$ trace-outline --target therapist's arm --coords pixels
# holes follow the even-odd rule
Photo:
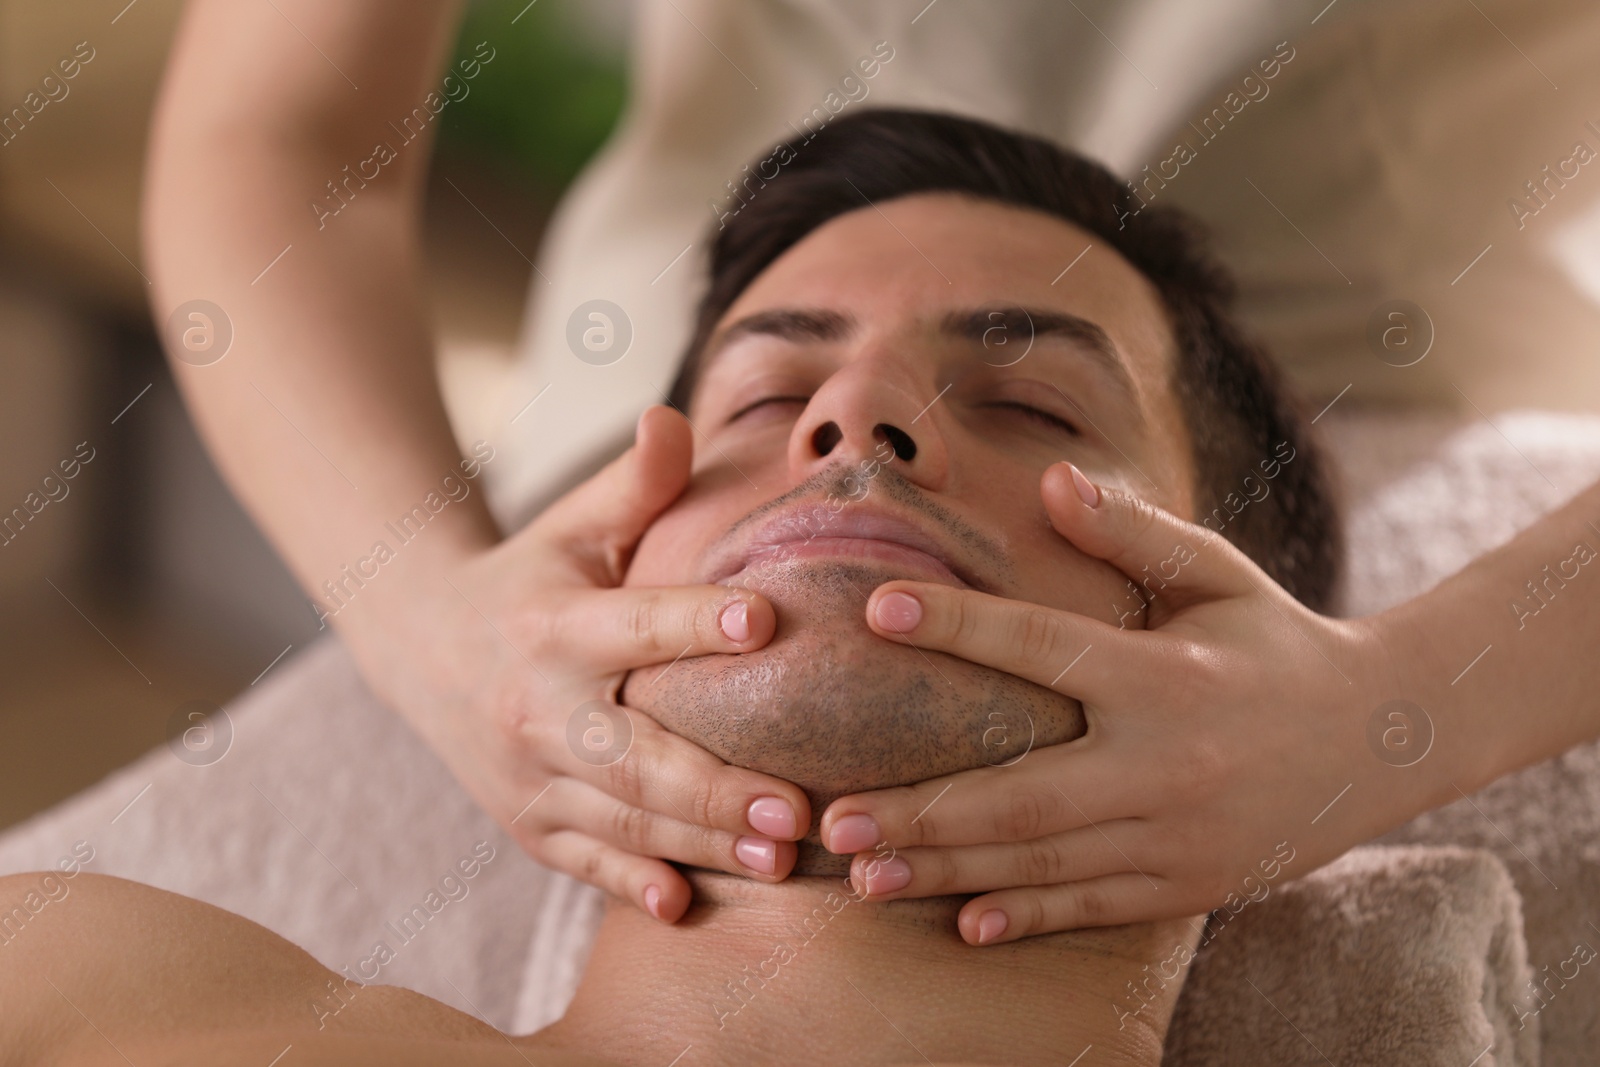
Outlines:
[[[195,0],[186,10],[154,117],[143,224],[157,322],[186,300],[209,299],[228,316],[235,334],[230,352],[214,365],[198,367],[173,359],[173,370],[214,460],[308,590],[366,552],[383,522],[406,512],[460,462],[435,380],[428,301],[421,261],[419,214],[434,125],[359,189],[339,214],[319,221],[312,202],[338,204],[325,182],[342,182],[382,142],[401,140],[386,123],[405,116],[438,84],[461,8],[459,0],[401,3],[366,0]],[[477,494],[439,514],[397,565],[415,567],[494,544],[500,537]],[[369,598],[381,601],[386,591],[375,581]]]
[[[1089,732],[1078,741],[1034,751],[1013,766],[980,769],[907,787],[840,798],[823,814],[823,839],[837,852],[857,852],[851,876],[880,899],[978,892],[959,916],[962,935],[973,944],[996,943],[1047,931],[1196,914],[1222,906],[1234,911],[1427,810],[1459,799],[1504,775],[1600,736],[1600,487],[1592,486],[1431,590],[1378,615],[1348,620],[1322,616],[1299,603],[1224,538],[1117,490],[1078,492],[1065,462],[1047,470],[1041,488],[1051,522],[1071,544],[1133,576],[1170,559],[1175,543],[1193,546],[1194,556],[1149,604],[1146,630],[1123,630],[1083,616],[930,583],[890,582],[873,591],[866,619],[879,634],[1004,670],[1082,700]],[[910,596],[921,606],[914,624],[903,599],[887,617],[876,613],[887,598]]]
[[[627,757],[608,766],[582,761],[566,741],[569,716],[590,700],[608,700],[625,670],[685,652],[745,651],[770,639],[771,608],[757,596],[743,596],[744,627],[720,628],[732,596],[727,589],[614,590],[615,563],[687,479],[688,429],[664,411],[646,413],[639,446],[545,517],[505,542],[464,470],[437,386],[421,248],[421,203],[436,119],[409,143],[397,126],[441,86],[461,9],[460,0],[194,0],[185,13],[155,114],[142,219],[157,323],[191,299],[215,303],[232,323],[232,349],[207,366],[168,336],[174,374],[211,453],[231,486],[312,597],[366,559],[367,580],[333,619],[372,688],[430,742],[475,798],[536,857],[674,920],[689,903],[688,885],[662,857],[767,877],[786,875],[792,849],[781,845],[774,874],[744,871],[732,847],[738,834],[782,835],[770,820],[753,829],[748,806],[770,796],[793,809],[801,832],[809,819],[803,794],[784,783],[725,767],[703,751],[638,721]],[[422,534],[402,544],[389,528],[452,477],[472,490],[434,515]],[[372,578],[371,551],[380,539],[395,553]],[[394,153],[373,173],[379,143]]]

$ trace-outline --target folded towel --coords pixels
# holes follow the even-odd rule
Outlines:
[[[1520,899],[1504,867],[1486,851],[1449,847],[1364,846],[1299,881],[1276,885],[1257,903],[1248,903],[1213,934],[1194,960],[1169,1032],[1163,1062],[1174,1067],[1241,1067],[1245,1065],[1407,1065],[1411,1067],[1533,1067],[1539,1063],[1538,1016],[1525,1005],[1530,972],[1523,935]]]

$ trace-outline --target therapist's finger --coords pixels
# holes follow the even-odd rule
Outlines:
[[[621,747],[620,752],[600,753],[608,761],[597,765],[581,758],[570,761],[569,773],[624,803],[675,818],[693,825],[788,842],[802,837],[810,824],[810,807],[804,792],[789,782],[726,764],[699,746],[660,727],[647,715],[611,705],[614,723],[626,722],[627,738],[614,734],[606,741]]]
[[[1219,534],[1203,526],[1190,523],[1133,494],[1095,485],[1071,463],[1063,461],[1048,467],[1041,479],[1041,495],[1054,528],[1077,548],[1116,567],[1138,586],[1145,600],[1158,599],[1164,592],[1173,597],[1176,591],[1230,595],[1247,593],[1269,580],[1251,560]]]
[[[1173,639],[1140,631],[1125,630],[1088,617],[1035,604],[936,583],[895,580],[879,585],[867,599],[866,622],[877,634],[922,648],[938,650],[1015,675],[1087,702],[1099,704],[1113,700],[1136,700],[1151,665]]]
[[[555,782],[543,797],[518,820],[532,830],[575,829],[605,843],[633,853],[772,882],[782,881],[792,871],[798,853],[794,843],[709,829],[624,803],[583,782],[568,779]]]
[[[839,854],[864,852],[881,844],[900,849],[924,846],[959,846],[1026,841],[1143,814],[1186,785],[1184,775],[1174,774],[1172,781],[1150,782],[1147,767],[1131,767],[1091,734],[1072,743],[1036,749],[1015,765],[977,768],[910,785],[848,795],[832,802],[821,817],[820,836],[829,851]]]
[[[588,565],[597,584],[615,585],[621,582],[630,550],[660,513],[682,493],[689,480],[693,450],[692,431],[685,417],[670,407],[658,405],[645,409],[637,422],[635,444],[589,479],[551,505],[528,528],[529,536],[552,539]]]
[[[607,673],[675,661],[678,657],[745,652],[764,646],[775,633],[775,615],[771,603],[758,593],[713,585],[609,588],[575,593],[558,610],[540,609],[547,614],[538,622],[539,634],[548,642],[540,651],[558,662],[570,662]]]
[[[978,897],[965,904],[958,916],[958,927],[964,940],[971,945],[990,945],[1016,940],[1030,935],[1191,915],[1204,908],[1184,897],[1172,883],[1134,871],[1053,886],[1013,888]]]
[[[543,865],[600,888],[614,896],[627,900],[662,922],[674,923],[684,914],[692,899],[692,891],[685,878],[664,861],[635,855],[579,832],[568,830],[545,835],[534,850],[534,856]]]
[[[1028,885],[1050,885],[1092,878],[1128,870],[1131,865],[1108,834],[1124,834],[1133,821],[1123,821],[1015,843],[977,845],[961,848],[929,848],[877,849],[854,856],[849,877],[858,894],[877,900],[977,893]]]

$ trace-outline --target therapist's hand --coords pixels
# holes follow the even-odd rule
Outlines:
[[[959,913],[960,934],[971,944],[996,943],[1045,932],[1200,914],[1225,905],[1232,912],[1454,794],[1448,753],[1404,767],[1380,757],[1368,738],[1373,712],[1396,694],[1384,639],[1371,620],[1328,619],[1302,606],[1224,538],[1119,491],[1075,488],[1070,464],[1049,468],[1041,486],[1052,524],[1071,544],[1133,576],[1172,560],[1175,543],[1192,545],[1194,555],[1145,609],[1147,630],[1124,629],[1083,616],[934,583],[895,581],[877,587],[867,604],[867,622],[878,634],[1003,670],[1081,700],[1088,724],[1085,737],[1032,752],[1011,766],[981,768],[914,785],[839,798],[823,814],[822,838],[834,853],[856,853],[851,878],[878,899],[978,893]],[[906,596],[920,604],[920,620],[908,625]],[[1385,729],[1408,728],[1396,718]]]
[[[613,701],[627,670],[684,656],[750,651],[769,642],[775,627],[772,605],[758,594],[719,586],[619,588],[637,539],[687,485],[692,445],[688,423],[670,408],[653,407],[640,418],[635,446],[502,543],[415,583],[405,603],[391,605],[383,642],[361,641],[384,696],[424,736],[479,803],[540,862],[629,900],[663,921],[677,921],[691,901],[688,883],[665,859],[775,882],[788,875],[811,816],[804,793],[789,783],[734,767]]]

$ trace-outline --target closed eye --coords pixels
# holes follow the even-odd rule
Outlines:
[[[810,397],[777,395],[762,398],[742,407],[730,415],[727,421],[731,423],[764,406],[775,404],[804,404],[809,403]]]
[[[1071,423],[1047,411],[1014,401],[994,401],[984,406],[1016,410],[1031,419],[1052,427],[1061,429],[1075,436],[1081,436],[1079,429]]]

